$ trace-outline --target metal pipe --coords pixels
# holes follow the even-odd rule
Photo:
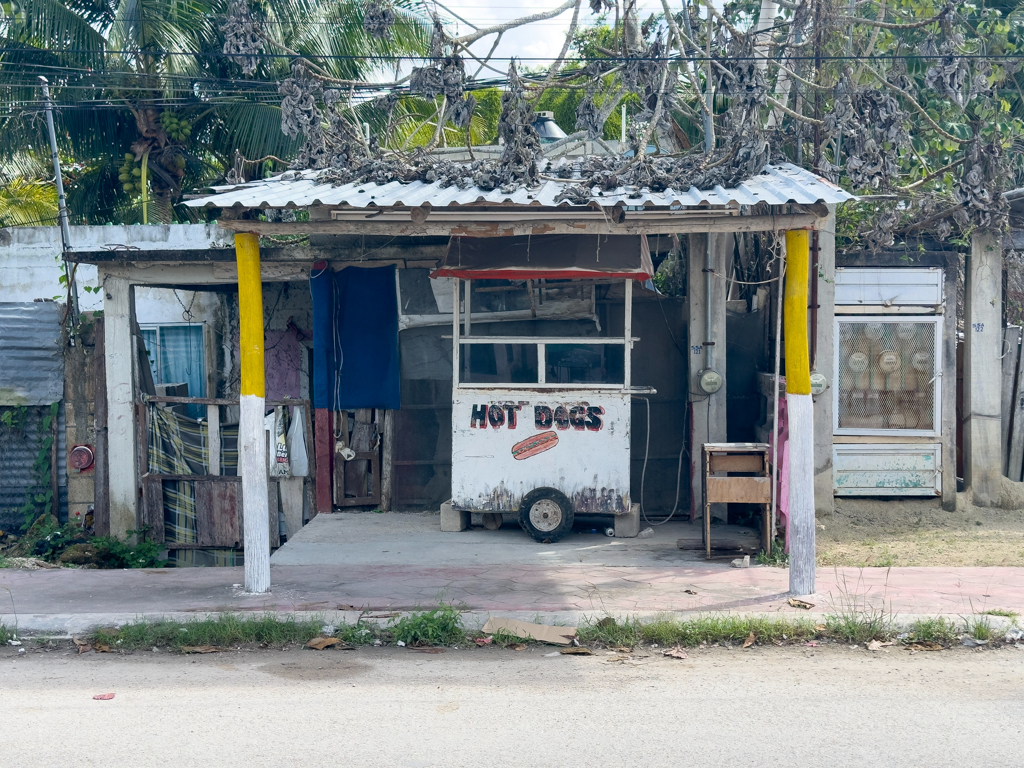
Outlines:
[[[71,249],[71,239],[69,227],[65,193],[63,184],[54,124],[52,104],[48,87],[48,80],[40,75],[39,80],[42,92],[50,145],[52,163],[54,168],[55,180],[58,196],[58,206],[62,243],[62,254],[70,308],[72,316],[71,328],[76,327],[79,315],[79,304],[76,283],[73,271],[67,258],[67,254]]]
[[[704,344],[705,358],[705,368],[713,368],[713,349],[715,344],[712,332],[712,312],[713,272],[712,236],[709,232],[706,237],[705,265],[703,270],[705,279],[705,340]]]

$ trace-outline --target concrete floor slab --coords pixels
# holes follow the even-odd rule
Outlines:
[[[477,527],[460,532],[441,532],[439,513],[363,513],[319,514],[271,557],[273,565],[398,565],[408,566],[497,565],[551,565],[584,564],[611,566],[663,566],[682,565],[696,567],[706,563],[700,550],[679,550],[677,539],[686,538],[700,542],[700,526],[674,520],[659,526],[650,526],[642,522],[641,529],[651,527],[653,532],[648,538],[619,539],[606,536],[602,527],[586,526],[554,544],[537,544],[514,522],[507,522],[500,530],[492,531]],[[715,526],[716,534],[738,535],[751,530],[736,526]]]

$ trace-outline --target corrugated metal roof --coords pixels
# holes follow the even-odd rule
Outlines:
[[[405,206],[416,206],[429,202],[434,208],[482,203],[553,207],[574,207],[566,201],[556,202],[555,198],[567,187],[579,182],[545,180],[537,188],[520,188],[510,192],[473,187],[441,186],[441,182],[428,183],[417,181],[406,184],[395,182],[379,185],[375,183],[353,183],[338,185],[317,182],[320,171],[290,172],[248,184],[214,188],[216,194],[187,202],[191,207],[298,208],[319,205],[359,208]],[[825,203],[834,204],[852,200],[854,196],[815,174],[791,164],[767,165],[763,173],[729,190],[720,186],[708,190],[667,190],[661,192],[623,187],[613,191],[594,194],[590,200],[604,206],[624,205],[663,208],[752,205],[762,202],[772,205]]]
[[[0,302],[0,405],[17,405],[38,406],[47,405],[63,399],[64,381],[64,364],[61,322],[64,309],[62,305],[52,302],[36,302],[26,303]]]

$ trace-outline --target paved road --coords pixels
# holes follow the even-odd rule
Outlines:
[[[847,648],[757,648],[696,650],[683,662],[652,655],[616,662],[608,656],[547,658],[550,649],[472,649],[428,655],[397,648],[342,651],[231,652],[197,657],[148,652],[122,656],[66,653],[65,649],[16,655],[11,647],[0,651],[0,755],[8,766],[232,766],[487,767],[706,766],[792,768],[803,766],[949,766],[1020,765],[1024,758],[1024,651],[1016,649],[927,653],[853,651]],[[113,701],[93,701],[93,694],[115,692]]]

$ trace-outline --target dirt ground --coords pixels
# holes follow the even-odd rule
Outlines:
[[[982,508],[971,505],[965,493],[958,494],[957,512],[945,512],[936,500],[837,499],[833,516],[819,516],[817,535],[818,566],[1024,566],[1024,485],[1005,480],[1000,508]]]

